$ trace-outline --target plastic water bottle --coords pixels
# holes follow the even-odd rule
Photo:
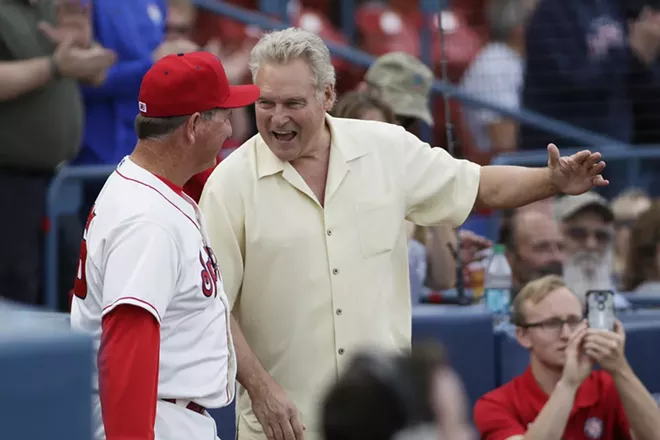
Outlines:
[[[511,299],[512,281],[511,269],[505,254],[505,249],[504,245],[499,244],[494,247],[494,253],[487,267],[484,280],[484,292],[486,307],[494,315],[494,325],[507,324],[509,319]]]

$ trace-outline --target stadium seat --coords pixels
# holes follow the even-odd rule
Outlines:
[[[495,387],[495,341],[491,314],[481,305],[469,306],[420,305],[413,308],[412,333],[413,343],[428,340],[435,340],[441,342],[446,350],[449,361],[464,382],[471,407],[481,395]]]
[[[405,19],[401,14],[392,8],[379,3],[367,2],[357,9],[356,16],[356,22],[361,48],[367,52],[377,56],[396,51],[401,51],[419,57],[420,53],[419,30],[415,28],[413,24]]]

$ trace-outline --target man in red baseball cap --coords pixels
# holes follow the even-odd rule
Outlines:
[[[208,244],[203,218],[195,202],[182,192],[182,187],[191,177],[212,165],[224,140],[231,135],[230,110],[253,103],[260,96],[257,86],[229,86],[221,60],[209,53],[196,52],[168,56],[155,63],[143,78],[135,127],[139,139],[132,154],[124,159],[106,182],[89,216],[82,241],[79,267],[75,281],[71,315],[72,327],[88,332],[99,345],[97,381],[94,385],[95,438],[161,440],[208,438],[218,430],[206,409],[227,406],[234,398],[236,362],[229,322],[229,309],[215,257]]]

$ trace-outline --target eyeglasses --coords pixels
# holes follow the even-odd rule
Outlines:
[[[527,323],[519,324],[520,327],[527,328],[540,328],[543,330],[555,333],[560,333],[564,326],[567,325],[572,332],[579,326],[583,319],[582,317],[572,316],[565,319],[555,317],[544,320],[539,322]]]
[[[606,245],[610,243],[613,239],[613,235],[610,230],[604,229],[595,229],[591,230],[587,228],[581,227],[571,227],[566,230],[567,235],[573,239],[577,241],[584,242],[590,237],[595,238],[599,245]]]

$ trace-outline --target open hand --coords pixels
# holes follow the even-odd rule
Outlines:
[[[67,39],[71,39],[74,46],[83,48],[87,48],[91,46],[93,39],[93,35],[91,15],[91,0],[57,0],[56,5],[56,18],[57,22],[55,26],[50,23],[43,21],[39,22],[38,27],[51,41],[57,45],[61,44]]]
[[[605,162],[601,161],[601,153],[593,153],[588,150],[580,151],[568,157],[561,157],[558,148],[553,144],[548,144],[548,150],[549,158],[548,165],[552,182],[561,193],[572,195],[578,195],[586,192],[590,190],[595,186],[606,186],[610,183],[603,178],[601,174],[605,167]]]

